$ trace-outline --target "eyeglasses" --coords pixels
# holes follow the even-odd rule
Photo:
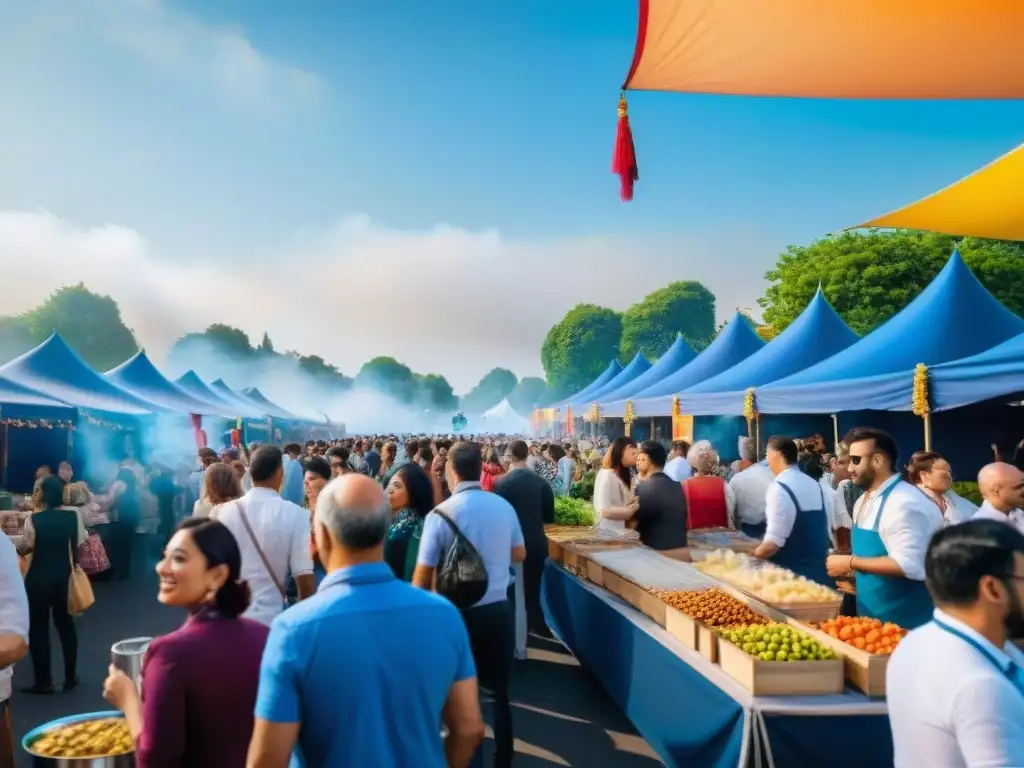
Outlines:
[[[864,459],[870,459],[871,454],[865,456],[857,455],[850,455],[849,460],[850,463],[855,466],[859,466]]]

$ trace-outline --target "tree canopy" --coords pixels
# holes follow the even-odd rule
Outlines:
[[[628,308],[622,315],[622,331],[620,343],[620,355],[623,362],[632,359],[639,350],[649,359],[653,360],[665,353],[676,339],[677,333],[681,333],[690,344],[698,348],[706,345],[706,339],[713,337],[715,330],[715,297],[702,283],[695,281],[677,281],[649,294],[641,301]]]
[[[460,408],[467,413],[481,413],[498,404],[515,389],[518,383],[516,375],[508,369],[497,367],[489,371],[472,390],[460,399]]]
[[[420,377],[419,384],[423,405],[431,410],[446,412],[455,410],[459,404],[459,399],[455,396],[452,386],[444,376],[437,374],[427,374]]]
[[[523,377],[507,396],[511,405],[518,413],[523,414],[529,413],[533,408],[546,405],[550,402],[552,398],[546,381],[539,377]]]
[[[24,329],[24,339],[30,341],[30,348],[41,343],[55,331],[91,366],[99,371],[105,371],[115,367],[134,355],[138,347],[132,331],[124,324],[117,303],[110,297],[91,292],[82,283],[72,286],[65,286],[55,291],[39,306],[8,322],[8,333],[17,325]]]
[[[578,304],[566,314],[564,318],[549,330],[542,347],[541,358],[549,385],[557,396],[570,395],[591,383],[607,366],[610,360],[617,358],[622,331],[622,317],[614,310],[591,304]]]
[[[358,386],[365,386],[387,394],[404,403],[413,403],[417,397],[418,382],[416,375],[409,367],[392,357],[380,356],[372,359],[364,364],[356,375],[355,382]]]
[[[782,331],[806,308],[821,281],[823,292],[837,312],[852,329],[861,334],[868,333],[901,310],[933,280],[952,254],[955,245],[953,237],[940,234],[903,231],[888,232],[870,231],[866,233],[847,233],[816,241],[807,246],[789,246],[766,276],[770,283],[759,303],[763,310],[764,321],[776,334]],[[959,244],[961,256],[983,285],[1002,303],[1017,314],[1024,312],[1024,244],[965,238]]]

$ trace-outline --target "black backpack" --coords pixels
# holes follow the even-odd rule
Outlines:
[[[446,598],[461,610],[468,609],[483,599],[488,589],[488,576],[483,559],[479,552],[449,516],[440,509],[433,509],[448,525],[455,537],[445,553],[436,573],[436,592]]]

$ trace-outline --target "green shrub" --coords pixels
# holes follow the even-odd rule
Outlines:
[[[569,496],[575,499],[580,499],[588,501],[593,498],[594,488],[596,473],[589,472],[584,474],[579,483],[574,484],[570,490]]]
[[[978,506],[983,503],[983,499],[978,489],[978,483],[969,481],[963,481],[959,482],[954,482],[952,489],[954,492]]]
[[[593,507],[587,501],[570,497],[555,497],[555,524],[566,526],[593,526],[595,522],[595,515]]]

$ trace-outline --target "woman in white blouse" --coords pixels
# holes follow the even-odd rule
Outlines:
[[[931,451],[917,451],[911,457],[905,473],[907,481],[919,488],[938,508],[942,514],[946,526],[958,524],[970,519],[977,510],[976,506],[952,491],[952,481],[951,466],[939,453]]]
[[[622,531],[625,527],[625,522],[636,513],[637,503],[631,492],[631,469],[636,463],[637,451],[636,442],[630,438],[622,436],[614,440],[605,455],[600,469],[595,478],[593,502],[598,518],[598,529],[613,532]]]

